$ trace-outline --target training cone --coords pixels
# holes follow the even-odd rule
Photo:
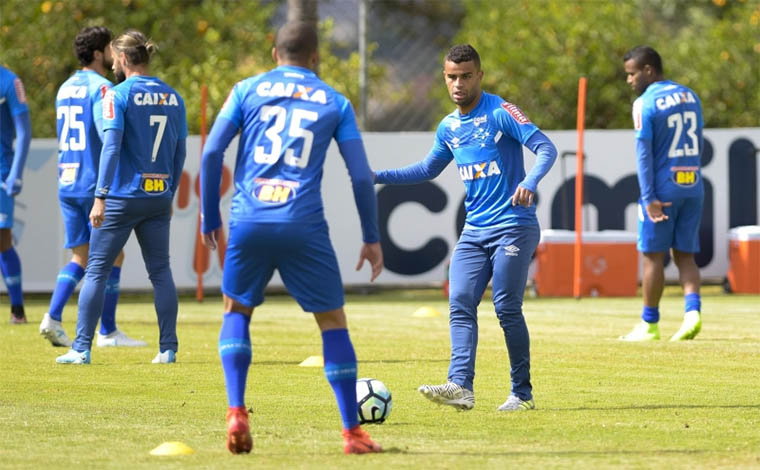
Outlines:
[[[440,316],[440,312],[430,307],[424,306],[415,311],[413,314],[414,317],[420,317],[425,318],[436,317]]]
[[[186,455],[194,453],[193,449],[181,442],[175,441],[165,442],[160,445],[151,451],[150,450],[150,454],[156,456],[165,456]]]
[[[303,361],[298,366],[305,367],[324,367],[324,361],[322,356],[309,356]]]

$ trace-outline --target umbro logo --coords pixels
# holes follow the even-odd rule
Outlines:
[[[520,248],[514,245],[510,245],[505,247],[504,246],[505,254],[508,256],[518,256],[518,252],[520,251]]]

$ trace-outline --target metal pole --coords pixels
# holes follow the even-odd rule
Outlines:
[[[358,33],[359,61],[359,123],[362,130],[368,131],[367,112],[367,43],[366,39],[367,33],[367,12],[368,0],[359,0],[359,7]]]

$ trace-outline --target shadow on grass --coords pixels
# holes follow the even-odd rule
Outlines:
[[[411,359],[409,360],[360,360],[359,364],[391,364],[414,363],[448,363],[449,359]],[[274,366],[285,365],[298,365],[303,361],[253,361],[254,365]]]
[[[575,451],[571,450],[563,451],[547,451],[543,452],[529,451],[524,452],[514,451],[495,452],[481,451],[418,451],[395,448],[384,449],[382,453],[387,453],[413,455],[447,455],[479,457],[483,456],[504,457],[512,456],[517,457],[519,456],[524,457],[528,456],[539,457],[574,456],[595,456],[618,455],[641,455],[641,450],[610,450],[588,451]],[[707,450],[664,449],[648,449],[647,454],[652,455],[664,454],[667,455],[677,455],[682,454],[695,455],[707,453]]]
[[[542,411],[604,411],[627,410],[651,410],[674,409],[707,409],[711,408],[724,409],[749,409],[756,408],[760,409],[760,404],[748,404],[726,405],[684,405],[674,404],[672,405],[637,405],[609,407],[588,407],[566,408],[542,408]]]

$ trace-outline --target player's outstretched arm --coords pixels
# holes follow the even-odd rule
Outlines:
[[[404,167],[379,171],[375,174],[374,181],[377,184],[415,184],[431,180],[437,177],[445,168],[451,160],[439,157],[431,152],[424,160]]]
[[[369,262],[372,272],[370,282],[372,282],[381,274],[383,267],[383,259],[382,250],[379,242],[373,243],[364,243],[360,251],[359,260],[356,269],[358,272],[362,267],[365,260]]]

